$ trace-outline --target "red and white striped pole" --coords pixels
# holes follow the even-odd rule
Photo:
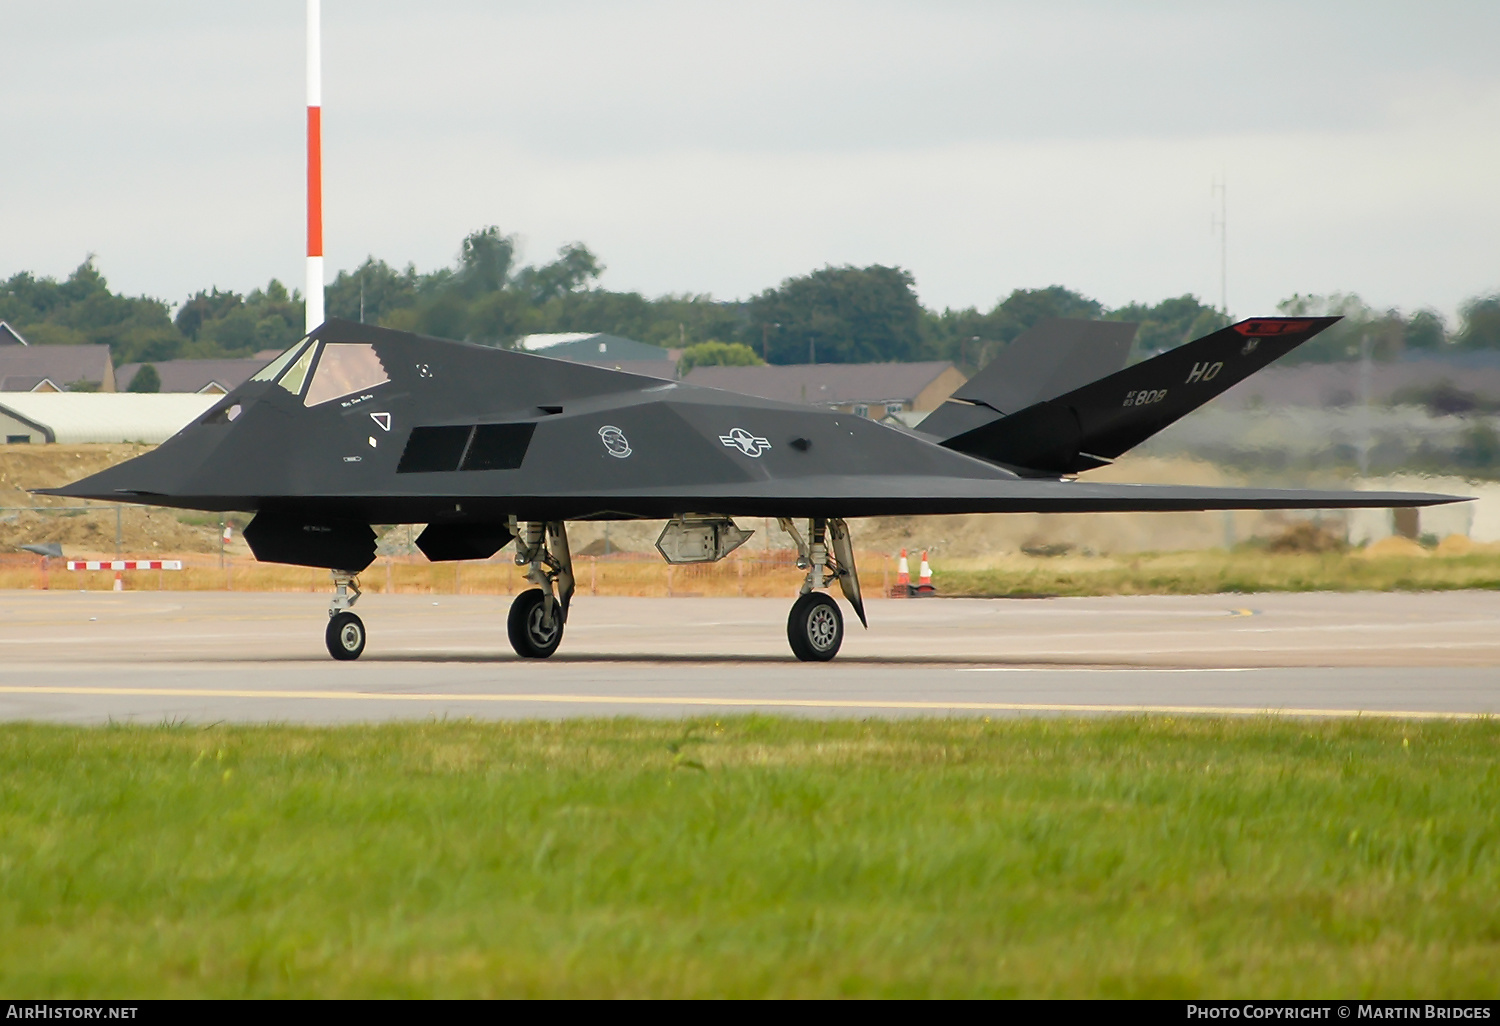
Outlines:
[[[321,65],[320,0],[307,0],[307,254],[305,308],[306,331],[310,332],[324,322],[324,273],[322,209],[321,128]]]

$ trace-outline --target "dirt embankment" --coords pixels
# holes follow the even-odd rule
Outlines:
[[[86,502],[32,494],[29,489],[55,487],[72,482],[150,450],[150,446],[127,444],[95,444],[91,445],[0,445],[0,552],[16,552],[21,545],[59,543],[68,558],[120,554],[133,557],[153,557],[166,554],[215,553],[219,551],[219,515],[141,506]],[[235,529],[229,551],[236,554],[247,553]],[[232,517],[235,527],[242,526],[243,517]]]

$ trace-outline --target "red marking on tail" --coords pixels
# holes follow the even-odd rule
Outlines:
[[[1313,326],[1311,321],[1265,320],[1250,320],[1232,326],[1235,331],[1245,336],[1256,337],[1267,337],[1305,332]]]

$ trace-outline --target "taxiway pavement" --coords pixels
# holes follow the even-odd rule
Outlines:
[[[815,716],[1056,714],[1149,711],[1435,716],[1500,715],[1500,593],[1315,594],[1014,600],[873,600],[868,633],[849,615],[844,650],[832,664],[798,664],[789,653],[784,632],[789,600],[578,597],[559,654],[545,663],[516,659],[505,640],[506,596],[366,595],[357,608],[370,633],[366,654],[355,663],[335,663],[322,648],[327,596],[315,594],[0,592],[0,719],[72,722],[341,722],[438,717],[511,718],[776,712]]]

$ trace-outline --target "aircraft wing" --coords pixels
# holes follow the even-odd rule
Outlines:
[[[1161,512],[1278,509],[1407,508],[1469,501],[1466,497],[1435,493],[1162,485],[1026,479],[1002,481],[908,476],[875,476],[775,482],[756,487],[729,486],[656,489],[649,495],[638,493],[535,497],[538,506],[554,503],[578,509],[592,506],[607,510],[614,507],[655,508],[654,516],[665,517],[695,504],[734,516],[818,516],[852,518],[875,516],[993,513]]]
[[[43,493],[73,497],[219,510],[305,509],[326,517],[376,523],[465,521],[500,522],[510,515],[537,521],[670,518],[689,511],[734,516],[863,518],[877,516],[987,513],[1169,512],[1226,510],[1388,508],[1420,507],[1465,501],[1469,498],[1438,493],[1156,485],[1017,478],[957,477],[911,474],[804,477],[605,489],[577,487],[489,496],[457,491],[416,495],[385,491],[331,495],[312,492],[263,496],[187,495],[128,490],[102,490],[85,482]]]

